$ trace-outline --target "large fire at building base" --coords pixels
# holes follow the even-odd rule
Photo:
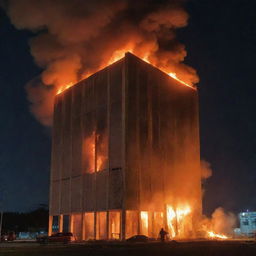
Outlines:
[[[201,182],[199,144],[198,113],[198,97],[196,89],[188,87],[151,65],[131,54],[127,53],[125,57],[57,95],[55,101],[51,176],[49,232],[72,232],[78,240],[101,239],[116,239],[123,240],[137,234],[157,238],[161,227],[167,230],[171,238],[191,238],[196,236],[201,215]]]

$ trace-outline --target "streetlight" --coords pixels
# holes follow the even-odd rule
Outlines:
[[[0,215],[0,239],[1,241],[2,233],[2,229],[3,215],[3,210],[2,208]]]
[[[3,206],[4,192],[3,188],[0,192],[0,240],[1,242],[2,232],[3,216]]]

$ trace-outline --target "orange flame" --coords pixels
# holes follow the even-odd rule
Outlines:
[[[183,205],[176,208],[176,211],[171,205],[167,205],[167,224],[171,237],[175,237],[178,236],[180,237],[185,235],[185,227],[191,225],[191,219],[187,219],[187,216],[189,216],[191,212],[191,208],[187,205]]]
[[[124,57],[126,52],[130,52],[131,53],[133,52],[132,49],[121,49],[123,50],[118,50],[114,52],[107,64],[108,65],[110,65],[119,60],[123,58]]]
[[[104,68],[104,66],[108,66],[121,59],[124,57],[126,52],[130,52],[133,53],[133,49],[131,48],[127,48],[120,50],[116,50],[112,55],[107,63],[100,68]],[[176,73],[172,72],[168,72],[164,67],[160,67],[156,66],[158,68],[183,85],[184,85],[195,90],[195,87],[185,82],[176,75]],[[75,84],[74,82],[71,82],[67,84],[63,86],[62,86],[57,90],[57,94],[59,94],[63,92],[65,90],[69,88]],[[149,60],[148,58],[148,54],[145,53],[143,57],[142,55],[143,62],[144,61],[154,66]],[[92,74],[87,74],[87,73],[81,78],[84,79],[90,76]]]
[[[84,146],[84,152],[83,156],[87,161],[87,172],[92,173],[94,172],[95,162],[95,133],[94,131],[91,135],[86,138],[85,137]]]
[[[143,235],[147,235],[148,237],[148,212],[146,211],[142,211],[140,212],[141,222],[141,232]]]
[[[222,234],[218,234],[212,231],[208,231],[208,233],[207,231],[208,237],[212,238],[223,239],[228,239],[228,237],[227,236]]]
[[[170,76],[184,85],[193,89],[196,89],[194,87],[186,83],[177,77],[176,73],[174,73],[172,72],[167,74]]]
[[[74,85],[74,84],[75,83],[71,82],[69,83],[64,86],[60,87],[57,91],[57,95],[61,93],[65,90],[66,90]]]
[[[175,227],[176,214],[173,208],[173,207],[168,205],[167,208],[167,224],[171,237],[175,237],[176,236]]]
[[[140,215],[141,213],[141,219],[143,223],[143,227],[144,225],[147,229],[148,227],[148,212],[144,211],[141,211]]]
[[[97,150],[96,168],[95,169],[95,165],[96,147],[95,146],[96,140],[99,141],[99,135],[94,131],[91,135],[84,139],[84,150],[83,148],[84,153],[83,156],[84,158],[87,162],[87,172],[92,173],[96,170],[96,172],[101,171],[105,164],[107,159],[107,156],[102,152]],[[107,143],[105,142],[107,141],[103,140],[100,145],[97,146],[100,148],[105,146],[101,144]]]

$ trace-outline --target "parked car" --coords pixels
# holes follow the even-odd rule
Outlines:
[[[36,241],[42,244],[53,243],[62,243],[66,244],[72,241],[73,239],[73,234],[70,232],[61,232],[53,234],[50,236],[37,236]]]
[[[133,236],[127,239],[126,241],[129,242],[148,242],[149,240],[149,238],[147,236],[143,235],[137,235]]]
[[[8,240],[8,235],[7,234],[3,234],[1,237],[1,242],[7,242]]]
[[[1,237],[1,241],[3,242],[12,241],[16,239],[16,236],[14,232],[10,232],[6,234],[3,234]]]

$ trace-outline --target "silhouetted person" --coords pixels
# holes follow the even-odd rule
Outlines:
[[[162,228],[161,229],[159,233],[160,238],[161,242],[164,242],[167,234],[169,233],[167,232]]]

